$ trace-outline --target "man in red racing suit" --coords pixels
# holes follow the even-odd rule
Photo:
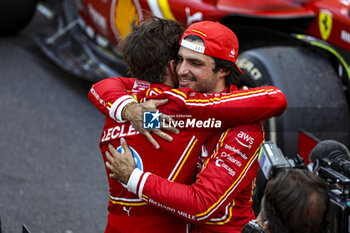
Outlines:
[[[163,99],[168,98],[170,103],[160,108],[161,112],[171,115],[175,115],[175,119],[180,120],[177,116],[186,113],[201,123],[191,123],[188,127],[181,129],[181,135],[175,135],[172,143],[161,141],[161,146],[159,150],[154,150],[150,144],[142,140],[142,136],[127,122],[122,121],[124,107],[134,100],[129,96],[121,96],[120,89],[124,92],[124,88],[120,85],[115,86],[106,84],[109,80],[104,80],[94,86],[89,93],[89,98],[102,112],[108,116],[100,142],[100,147],[105,160],[108,143],[112,143],[115,147],[119,145],[119,139],[123,137],[127,138],[138,168],[140,181],[138,190],[131,190],[136,193],[144,187],[143,179],[147,179],[148,174],[140,171],[145,170],[166,177],[170,180],[185,184],[192,184],[195,171],[195,165],[203,143],[209,137],[221,130],[235,125],[262,120],[272,116],[279,115],[283,112],[286,106],[286,101],[282,92],[276,88],[269,87],[254,89],[239,93],[229,93],[227,88],[223,93],[199,94],[187,88],[180,90],[176,90],[161,84],[155,84],[129,79],[117,79],[122,82],[127,91],[135,94],[137,101],[152,98]],[[120,183],[109,178],[110,190],[109,212],[106,232],[186,232],[186,224],[172,215],[167,215],[162,211],[151,206],[137,195],[131,193]],[[210,123],[210,130],[199,130],[207,120],[215,123]],[[221,167],[228,167],[221,163]],[[171,208],[165,208],[171,212]],[[152,88],[145,91],[148,87]],[[253,108],[258,106],[262,108]]]
[[[272,87],[258,88],[236,93],[206,94],[196,93],[190,89],[173,89],[161,84],[150,84],[151,89],[139,92],[138,87],[142,89],[148,83],[137,80],[122,78],[118,79],[107,79],[99,82],[89,91],[89,98],[101,111],[108,114],[100,142],[100,146],[103,157],[108,148],[108,143],[112,143],[116,148],[120,145],[119,140],[122,136],[126,138],[134,156],[137,160],[139,171],[145,170],[182,184],[192,184],[195,173],[195,165],[203,145],[206,139],[223,129],[246,122],[254,122],[261,119],[265,119],[274,115],[279,115],[284,111],[286,104],[284,95],[276,88]],[[163,112],[170,115],[187,114],[198,120],[216,119],[221,122],[220,128],[212,128],[204,130],[194,127],[183,128],[179,135],[174,135],[173,142],[160,141],[160,150],[154,150],[153,146],[149,143],[131,126],[129,122],[120,123],[109,116],[116,116],[125,103],[117,100],[108,111],[108,103],[117,96],[117,88],[104,94],[105,87],[109,90],[115,85],[110,85],[111,82],[122,81],[126,87],[128,82],[133,83],[133,88],[126,88],[136,94],[138,100],[146,98],[149,93],[151,98],[162,99],[166,98],[170,100],[168,104],[159,108]],[[159,210],[150,206],[138,196],[129,192],[121,183],[109,178],[110,192],[108,228],[131,232],[129,222],[133,227],[135,232],[139,230],[143,232],[151,225],[152,232],[164,232],[164,226],[167,232],[185,232],[180,220],[170,215],[165,215]],[[138,224],[139,229],[134,227],[137,220],[125,216],[142,216],[147,224]],[[252,150],[257,148],[264,137],[260,136]],[[205,103],[194,105],[199,99]],[[122,97],[126,103],[132,99]],[[262,126],[254,123],[258,127],[262,134]],[[254,106],[267,106],[262,108],[254,108]],[[227,150],[235,150],[235,148],[224,149]],[[229,129],[230,133],[236,129]],[[114,104],[120,107],[114,108]],[[207,104],[211,106],[209,111]],[[242,149],[242,155],[246,152]],[[143,186],[143,180],[139,185]],[[249,132],[245,131],[249,137]],[[250,127],[246,129],[255,129]],[[175,117],[177,120],[182,119]]]
[[[195,183],[191,185],[186,185],[173,182],[152,174],[139,171],[135,169],[127,185],[128,189],[139,195],[139,197],[148,202],[195,223],[194,228],[197,232],[232,232],[237,233],[241,231],[245,224],[255,218],[251,206],[252,202],[251,197],[253,186],[253,181],[257,174],[258,164],[257,159],[260,146],[264,139],[262,126],[257,123],[238,126],[227,130],[210,138],[203,147],[203,151],[199,163],[202,170],[198,175]],[[142,187],[138,184],[143,183]]]

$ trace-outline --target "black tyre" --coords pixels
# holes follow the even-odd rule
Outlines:
[[[16,32],[24,28],[29,23],[33,16],[35,11],[38,0],[0,0],[0,34],[2,35],[11,34]]]
[[[277,145],[281,148],[285,155],[290,156],[296,155],[298,151],[298,130],[303,129],[313,134],[321,140],[328,139],[333,139],[342,142],[349,147],[349,110],[347,101],[341,83],[334,69],[328,60],[317,52],[307,48],[297,47],[266,47],[243,52],[238,59],[238,64],[247,75],[246,79],[253,85],[258,86],[269,84],[278,87],[285,93],[288,103],[288,107],[285,113],[280,117],[269,121],[267,128],[269,139],[277,140]]]

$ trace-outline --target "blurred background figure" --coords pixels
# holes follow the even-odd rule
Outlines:
[[[260,213],[256,221],[251,221],[242,231],[243,233],[254,232],[277,233],[320,233],[327,232],[328,226],[328,215],[330,207],[330,200],[326,183],[318,176],[302,169],[282,169],[267,183]]]

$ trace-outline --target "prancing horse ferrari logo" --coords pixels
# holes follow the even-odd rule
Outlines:
[[[319,14],[319,28],[321,36],[323,40],[327,40],[329,37],[331,33],[332,29],[333,18],[332,17],[332,13],[327,10],[321,10]]]

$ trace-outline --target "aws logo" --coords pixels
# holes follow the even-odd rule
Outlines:
[[[254,143],[254,138],[247,134],[242,131],[240,131],[240,132],[235,139],[236,139],[237,142],[243,146],[250,148],[251,148],[253,143]]]

